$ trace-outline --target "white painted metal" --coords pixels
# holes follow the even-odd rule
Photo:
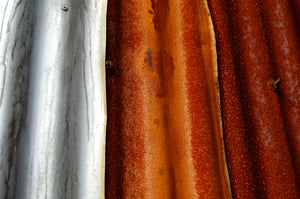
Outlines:
[[[105,64],[106,10],[107,0],[0,0],[0,7],[0,198],[54,198],[104,198],[105,133],[106,129]]]

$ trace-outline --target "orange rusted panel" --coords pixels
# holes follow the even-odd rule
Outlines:
[[[108,67],[107,76],[108,116],[106,179],[106,198],[229,198],[231,195],[224,153],[219,101],[215,41],[209,10],[206,2],[194,0],[144,1],[122,0],[110,0],[108,11],[108,32],[107,63]]]
[[[300,134],[300,92],[299,77],[300,73],[299,12],[299,1],[268,1],[248,0],[242,1],[208,0],[216,35],[221,95],[222,116],[224,127],[224,134],[228,164],[233,196],[235,198],[299,198]],[[278,80],[276,85],[275,80]]]
[[[300,65],[300,4],[298,0],[269,1],[247,0],[242,1],[210,0],[206,1],[186,0],[149,0],[145,1],[123,0],[110,0],[108,8],[107,75],[108,115],[106,178],[106,198],[230,198],[232,193],[233,198],[299,198],[300,176]],[[229,179],[227,174],[228,165]]]

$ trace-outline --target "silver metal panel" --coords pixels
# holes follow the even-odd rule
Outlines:
[[[106,117],[105,70],[106,10],[107,0],[68,0],[0,0],[0,7],[0,198],[104,198],[104,172]]]

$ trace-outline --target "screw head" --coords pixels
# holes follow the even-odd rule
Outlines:
[[[268,84],[270,88],[273,92],[278,92],[279,91],[279,87],[282,80],[280,79],[282,78],[278,78],[277,80],[272,79],[268,81]]]

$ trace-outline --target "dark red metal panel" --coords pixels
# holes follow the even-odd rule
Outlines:
[[[299,77],[300,73],[299,62],[299,23],[297,14],[290,1],[258,1],[254,0],[236,1],[210,0],[209,4],[216,34],[219,70],[224,131],[227,158],[233,194],[234,198],[299,198],[299,151],[300,121],[299,113],[300,105]],[[277,85],[269,83],[280,78],[283,81]],[[300,4],[294,2],[295,6]]]

